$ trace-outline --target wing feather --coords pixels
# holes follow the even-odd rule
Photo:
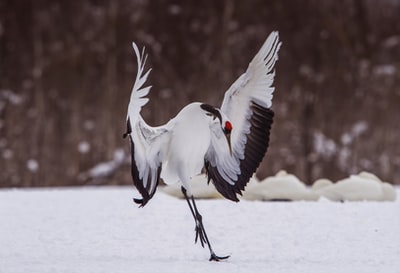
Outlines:
[[[167,139],[169,130],[167,126],[157,127],[152,127],[146,124],[140,114],[141,108],[150,100],[146,97],[150,91],[151,86],[143,87],[148,77],[151,70],[144,72],[145,63],[147,57],[144,53],[144,48],[140,54],[136,43],[131,43],[135,52],[138,64],[138,69],[134,85],[132,91],[128,107],[127,120],[127,131],[123,137],[129,136],[131,147],[131,171],[133,182],[135,186],[141,195],[143,199],[134,199],[134,201],[142,206],[146,205],[148,201],[152,198],[156,191],[160,178],[162,157],[162,147]]]
[[[230,120],[233,125],[233,129],[231,134],[232,152],[231,156],[228,149],[223,145],[227,142],[221,135],[214,132],[221,128],[216,126],[213,130],[212,138],[209,150],[206,155],[205,160],[205,166],[209,178],[214,184],[219,192],[227,198],[234,201],[239,201],[236,194],[241,194],[250,178],[254,173],[260,164],[267,150],[269,142],[270,129],[273,121],[274,112],[270,109],[271,108],[274,89],[273,84],[275,73],[274,69],[278,56],[278,52],[281,45],[279,38],[278,32],[274,31],[268,37],[259,51],[250,63],[245,73],[240,76],[232,85],[225,94],[221,109]]]

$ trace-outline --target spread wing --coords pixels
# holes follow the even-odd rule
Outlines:
[[[132,43],[137,58],[138,66],[138,70],[135,82],[132,91],[128,107],[127,122],[127,131],[123,137],[129,136],[131,147],[131,170],[133,182],[138,191],[142,195],[142,199],[134,199],[135,202],[143,206],[151,199],[156,191],[159,182],[161,169],[161,156],[162,148],[168,136],[169,131],[167,126],[159,127],[152,127],[146,124],[140,114],[141,108],[150,100],[146,97],[150,90],[151,86],[142,87],[151,71],[144,72],[146,57],[143,50],[141,55],[135,43]]]
[[[239,201],[236,194],[241,194],[250,178],[256,170],[261,162],[268,148],[270,130],[273,120],[274,113],[270,108],[272,104],[272,100],[274,89],[273,84],[275,72],[274,68],[275,64],[278,59],[278,53],[281,43],[279,40],[278,32],[274,31],[268,37],[259,51],[250,63],[246,72],[236,80],[225,94],[221,108],[222,112],[226,114],[233,126],[231,134],[232,156],[230,153],[225,136],[222,133],[221,127],[216,125],[212,125],[211,143],[208,151],[205,157],[205,166],[209,179],[211,179],[219,192],[227,198],[234,201]]]

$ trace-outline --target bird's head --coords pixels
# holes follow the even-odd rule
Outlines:
[[[215,119],[216,118],[218,118],[222,130],[227,140],[229,148],[230,153],[232,156],[231,138],[231,134],[233,127],[227,116],[219,109],[210,105],[206,104],[201,104],[201,108],[206,112],[206,114],[211,116]]]

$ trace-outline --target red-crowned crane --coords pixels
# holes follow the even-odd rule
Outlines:
[[[217,190],[226,198],[233,201],[239,201],[237,194],[241,194],[249,180],[260,164],[267,150],[271,125],[273,121],[274,113],[271,108],[274,89],[273,84],[275,72],[275,64],[278,58],[278,53],[281,43],[279,39],[278,32],[274,31],[269,36],[249,65],[246,72],[239,77],[226,92],[220,108],[199,102],[190,103],[165,125],[157,127],[151,127],[143,119],[140,113],[142,108],[148,101],[147,96],[152,86],[143,87],[150,71],[145,72],[144,68],[147,57],[143,50],[141,54],[135,43],[132,44],[138,61],[138,69],[128,108],[127,121],[127,131],[123,136],[129,136],[131,146],[132,162],[132,176],[134,184],[143,198],[133,200],[143,207],[152,198],[156,191],[160,178],[167,184],[179,182],[195,221],[196,232],[195,243],[199,239],[202,246],[207,245],[210,251],[210,260],[219,261],[230,256],[216,256],[213,250],[204,228],[202,217],[197,208],[190,186],[191,177],[200,174],[204,167],[209,181],[213,182]]]

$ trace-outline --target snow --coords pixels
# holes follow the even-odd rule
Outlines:
[[[92,120],[85,120],[85,122],[83,124],[83,128],[88,131],[92,131],[95,127],[95,122]]]
[[[361,135],[368,130],[369,127],[367,122],[365,121],[358,121],[352,126],[350,131],[345,133],[341,136],[341,141],[343,145],[349,145],[353,143],[355,139],[359,137]]]
[[[400,201],[392,202],[362,202],[340,203],[326,201],[312,202],[273,202],[243,201],[236,203],[226,200],[197,200],[198,207],[203,216],[205,226],[214,249],[218,255],[232,254],[228,260],[220,263],[208,262],[208,250],[194,244],[194,222],[185,201],[171,197],[159,191],[145,208],[137,208],[131,198],[137,194],[132,187],[85,187],[81,188],[26,189],[0,189],[0,272],[76,272],[264,272],[364,272],[400,272]]]
[[[82,181],[86,181],[92,179],[96,180],[100,180],[108,177],[114,174],[118,168],[120,168],[128,159],[129,161],[129,155],[126,154],[123,149],[118,148],[114,151],[114,155],[112,160],[101,162],[95,165],[95,166],[88,170],[84,172],[79,174],[78,179],[78,180]]]
[[[390,37],[384,40],[382,44],[383,44],[384,47],[388,48],[392,48],[398,46],[400,43],[400,36],[390,36]]]
[[[10,90],[6,89],[2,90],[0,90],[0,102],[3,101],[11,103],[13,105],[18,105],[22,103],[23,99],[23,97]],[[2,108],[0,105],[0,111]]]
[[[81,141],[80,143],[79,141],[78,147],[78,151],[82,154],[87,154],[90,150],[91,148],[90,143],[89,143],[86,141]]]
[[[29,159],[26,164],[27,169],[31,172],[34,173],[36,173],[38,171],[39,167],[39,162],[38,164],[37,160],[33,159]]]
[[[396,68],[394,65],[390,64],[385,64],[377,66],[376,66],[373,71],[375,75],[382,76],[394,76],[396,72]]]
[[[4,149],[2,153],[2,157],[7,160],[12,158],[14,154],[12,150],[8,149]]]
[[[323,157],[328,159],[332,157],[337,151],[337,146],[334,140],[328,138],[321,132],[315,132],[314,135],[314,150],[318,155],[322,155]]]

